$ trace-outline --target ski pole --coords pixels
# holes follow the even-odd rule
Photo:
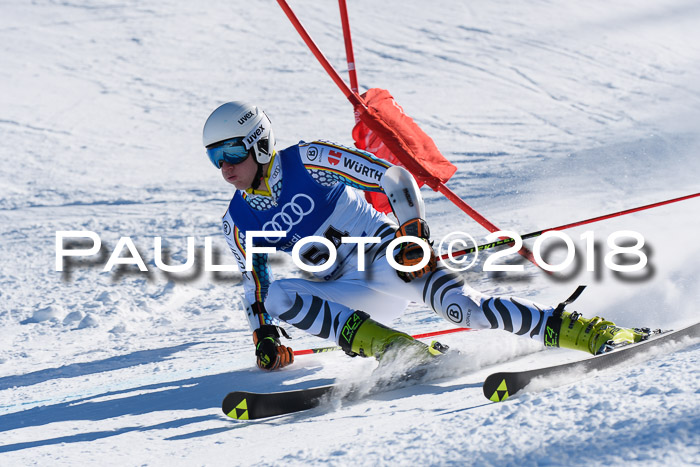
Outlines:
[[[537,231],[522,235],[520,239],[524,240],[537,237],[549,231],[557,231],[588,224],[616,217],[673,203],[694,198],[700,196],[700,193],[693,194],[667,200],[617,212],[596,217],[572,223]],[[457,257],[507,244],[511,243],[515,240],[511,238],[502,238],[497,241],[469,248],[452,253],[452,258]],[[439,257],[445,260],[451,256],[447,253]]]
[[[411,336],[415,339],[420,339],[459,332],[466,331],[474,331],[470,328],[454,328],[450,329],[425,333],[421,334],[418,334]],[[324,347],[293,351],[294,356],[305,355],[319,353],[323,353],[333,351],[341,350],[341,347],[337,346],[330,346],[328,347]]]

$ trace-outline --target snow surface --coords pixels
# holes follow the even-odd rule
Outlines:
[[[261,422],[234,422],[220,412],[221,397],[233,389],[280,390],[367,377],[376,363],[337,354],[300,357],[292,367],[270,375],[255,368],[250,334],[238,300],[241,274],[196,272],[168,275],[154,267],[153,237],[162,236],[174,265],[186,261],[186,236],[195,237],[200,267],[205,236],[211,236],[220,261],[232,264],[218,225],[232,192],[206,160],[200,141],[202,124],[215,106],[232,99],[254,100],[268,112],[275,126],[279,147],[319,137],[351,145],[352,108],[315,61],[274,1],[178,2],[6,0],[0,7],[0,320],[0,465],[349,465],[538,465],[603,464],[687,465],[700,463],[700,344],[692,343],[649,360],[526,394],[501,404],[490,403],[481,395],[481,381],[495,369],[526,368],[584,357],[569,350],[541,351],[535,343],[497,330],[453,334],[440,340],[469,355],[460,376]],[[414,2],[356,0],[348,3],[361,88],[386,87],[459,169],[448,186],[498,226],[524,233],[700,191],[700,2],[650,0]],[[495,294],[513,294],[549,304],[562,300],[581,282],[590,286],[575,306],[587,316],[598,314],[624,325],[676,328],[698,321],[700,262],[700,199],[691,200],[566,231],[576,241],[578,263],[557,280],[527,264],[523,273],[486,274],[478,267],[464,275],[474,287]],[[347,71],[336,3],[294,1],[293,6],[328,58],[343,72]],[[644,235],[650,262],[641,274],[614,274],[602,264],[608,234],[631,229]],[[424,189],[429,221],[436,239],[461,229],[481,239],[486,232],[439,194]],[[96,257],[66,261],[66,272],[55,271],[55,231],[88,229],[101,235],[103,249]],[[132,266],[101,272],[121,236],[130,236],[150,268],[147,274]],[[422,306],[412,305],[395,327],[414,333],[450,328]],[[594,273],[585,272],[585,244],[578,236],[593,229],[598,259]],[[302,276],[287,256],[274,256],[277,277]],[[296,349],[328,344],[291,329]]]

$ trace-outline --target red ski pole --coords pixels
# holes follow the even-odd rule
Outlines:
[[[559,226],[545,229],[525,234],[520,237],[523,240],[537,237],[549,231],[558,231],[592,223],[641,211],[673,203],[694,198],[700,196],[700,192],[694,194],[688,195],[646,205],[617,212],[596,217]],[[457,257],[491,248],[508,244],[513,242],[513,238],[506,238],[497,241],[454,252],[452,253],[451,257]],[[439,258],[441,259],[447,259],[450,255],[446,253]]]
[[[415,339],[420,339],[459,332],[468,331],[474,331],[474,329],[468,328],[454,328],[450,329],[420,334],[413,335],[412,337]],[[328,347],[324,347],[293,351],[294,356],[314,354],[315,353],[323,353],[333,351],[341,350],[341,347],[337,346],[330,346]]]

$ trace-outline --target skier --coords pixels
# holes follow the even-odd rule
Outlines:
[[[451,324],[478,329],[501,329],[538,340],[546,346],[573,348],[597,354],[614,344],[640,341],[649,335],[645,330],[621,328],[599,317],[584,319],[579,313],[564,311],[564,304],[549,308],[521,298],[487,296],[468,286],[460,276],[438,264],[431,247],[425,252],[419,242],[405,242],[389,254],[386,246],[397,237],[410,236],[430,242],[423,200],[415,181],[408,171],[364,152],[323,141],[302,142],[277,152],[270,119],[260,108],[244,102],[229,102],[215,109],[204,125],[203,142],[210,160],[226,181],[237,189],[222,220],[223,232],[243,274],[246,313],[253,335],[257,365],[266,370],[279,369],[294,362],[292,349],[280,342],[281,335],[288,337],[279,324],[280,320],[319,337],[335,341],[347,354],[380,358],[390,348],[411,351],[425,358],[445,352],[438,343],[427,345],[387,326],[413,301],[423,303]],[[314,273],[317,280],[293,279],[273,280],[266,253],[246,252],[246,237],[250,231],[272,232],[269,237],[258,236],[251,240],[254,247],[273,247],[289,253],[300,240],[311,235],[329,239],[338,254],[329,266],[334,254],[322,243],[304,244],[299,253],[305,265],[329,267]],[[388,196],[398,225],[385,215],[374,210],[356,190],[383,192]],[[351,237],[380,237],[379,243],[344,241]],[[388,255],[395,256],[395,263],[415,270],[410,272],[398,271],[389,264]],[[246,260],[253,266],[246,272]]]

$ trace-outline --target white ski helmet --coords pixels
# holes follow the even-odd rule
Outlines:
[[[210,150],[224,142],[239,143],[244,146],[248,152],[252,151],[256,160],[260,164],[268,163],[273,155],[275,142],[270,120],[262,110],[255,106],[245,102],[233,101],[224,104],[214,110],[208,118],[203,129],[203,145],[207,148],[211,160],[218,169],[219,163],[213,158]]]

